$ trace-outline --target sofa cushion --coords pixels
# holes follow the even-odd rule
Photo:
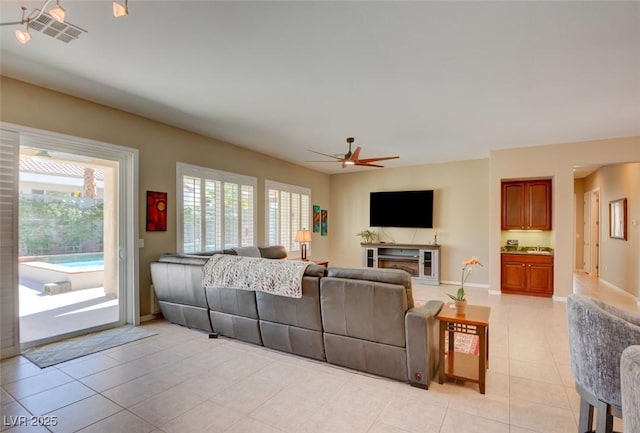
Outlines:
[[[260,320],[260,325],[261,335],[264,346],[274,349],[324,361],[326,360],[324,351],[323,334],[322,332],[276,323]]]
[[[254,257],[260,258],[261,257],[261,253],[259,248],[254,246],[247,246],[245,247],[236,247],[231,249],[239,256]]]
[[[327,276],[331,277],[370,281],[394,284],[404,286],[408,308],[413,308],[414,304],[412,292],[412,282],[411,275],[406,271],[395,269],[382,269],[360,268],[350,268],[330,267],[327,271]]]
[[[151,275],[155,294],[158,300],[174,303],[206,308],[208,305],[206,300],[204,291],[201,283],[203,266],[196,264],[190,264],[192,259],[187,259],[187,264],[172,261],[164,262],[153,262],[151,265]],[[176,260],[183,260],[178,258],[172,258]]]
[[[204,265],[207,261],[209,257],[204,257],[195,255],[183,254],[165,254],[159,257],[158,262],[165,263],[187,264],[196,265]]]
[[[258,247],[259,251],[260,251],[261,257],[265,258],[274,259],[283,259],[287,257],[287,252],[284,246],[268,246],[266,247]]]
[[[408,380],[406,353],[404,348],[393,346],[337,335],[324,333],[324,338],[326,358],[328,362],[334,364],[398,380],[404,381]]]
[[[161,311],[164,318],[170,322],[175,323],[192,328],[203,330],[207,332],[212,332],[212,328],[209,315],[208,309],[204,308],[172,303],[171,302],[159,301]]]
[[[321,266],[313,263],[310,263],[306,268],[304,274],[306,276],[322,277],[326,276],[327,272],[327,268],[325,266]]]
[[[193,253],[188,254],[194,256],[200,256],[209,257],[215,254],[217,254],[237,255],[237,254],[233,249],[225,249],[221,250],[216,250]]]
[[[405,314],[408,309],[405,287],[401,285],[363,279],[338,278],[329,276],[321,279],[320,287],[321,295],[321,307],[322,319],[325,332],[401,347],[405,347],[405,333],[404,320]]]
[[[320,311],[320,279],[316,277],[304,276],[302,282],[302,298],[294,298],[276,295],[258,291],[255,291],[259,318],[262,320],[295,326],[313,330],[322,331],[322,323]]]
[[[210,287],[205,289],[206,296],[206,300],[210,309],[216,311],[256,319],[258,318],[256,299],[256,291],[251,291],[217,287]]]
[[[228,337],[248,342],[262,346],[262,340],[260,332],[258,320],[250,318],[214,311],[209,311],[212,326],[215,332]]]

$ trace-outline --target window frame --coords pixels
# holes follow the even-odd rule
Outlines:
[[[269,190],[276,190],[280,193],[285,192],[291,194],[299,194],[300,196],[298,211],[300,215],[299,220],[300,220],[298,229],[306,228],[312,233],[311,220],[311,211],[312,207],[311,202],[311,188],[266,179],[264,188],[265,222],[265,244],[270,245],[270,210],[269,203],[270,199]],[[301,250],[300,243],[294,241],[296,235],[292,233],[292,237],[288,245],[283,245],[288,253],[299,253]],[[304,203],[302,196],[307,196],[307,216],[302,215]],[[280,223],[281,219],[280,210],[278,210],[278,230],[276,237],[281,240],[280,231]],[[310,244],[308,244],[308,254],[310,254]],[[279,246],[282,241],[278,241]]]
[[[253,208],[251,214],[253,247],[257,242],[257,193],[258,189],[256,177],[239,174],[211,168],[198,166],[177,161],[176,168],[176,217],[177,251],[184,254],[184,176],[199,178],[201,182],[211,181],[222,182],[224,191],[224,184],[234,184],[239,186],[238,190],[242,191],[242,186],[250,186],[252,190],[251,200]],[[221,219],[220,223],[221,233],[221,246],[216,245],[216,249],[231,248],[226,238],[224,205],[221,210]],[[242,200],[238,199],[238,204],[237,237],[235,246],[242,246],[241,239],[242,226],[243,222],[241,207]],[[200,217],[201,223],[200,233],[201,251],[207,248],[206,243],[206,225],[203,220],[205,215],[203,212]],[[203,209],[206,202],[206,197],[203,193],[201,197],[201,208]],[[240,191],[238,198],[242,195]]]

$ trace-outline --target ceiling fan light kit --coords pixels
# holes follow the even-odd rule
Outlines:
[[[66,9],[60,5],[60,0],[56,0],[56,6],[47,10],[49,4],[53,0],[45,0],[40,8],[34,9],[27,16],[27,6],[21,6],[22,14],[21,21],[0,22],[0,26],[26,25],[25,30],[15,30],[15,36],[17,41],[22,44],[27,44],[31,39],[30,28],[67,43],[78,38],[83,33],[87,33],[87,31],[66,21]],[[128,15],[128,0],[124,0],[124,5],[115,1],[113,3],[113,13],[114,17],[120,17]],[[60,24],[50,25],[55,22]]]
[[[367,158],[362,159],[359,157],[362,148],[359,146],[352,152],[351,146],[355,141],[354,137],[348,137],[346,140],[349,146],[348,152],[342,157],[319,152],[312,150],[309,151],[327,157],[333,158],[333,160],[327,161],[307,161],[310,162],[337,162],[341,163],[343,168],[351,166],[361,166],[381,168],[385,166],[374,163],[385,160],[398,159],[400,156],[391,156]]]

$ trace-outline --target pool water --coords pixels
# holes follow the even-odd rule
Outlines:
[[[89,253],[87,254],[76,254],[64,255],[48,256],[39,258],[39,261],[59,265],[66,267],[77,269],[100,267],[104,267],[104,257],[103,253]]]
[[[71,290],[77,290],[100,287],[104,287],[104,257],[103,253],[86,253],[82,254],[70,254],[41,256],[35,257],[31,260],[27,260],[20,262],[19,267],[20,278],[35,283],[45,284],[55,282],[67,282],[71,284]]]
[[[76,268],[84,268],[100,266],[104,266],[104,260],[93,260],[89,261],[78,261],[66,262],[58,263],[67,267]]]

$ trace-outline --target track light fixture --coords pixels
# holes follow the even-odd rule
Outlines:
[[[15,31],[15,36],[18,41],[23,44],[28,43],[31,39],[31,35],[29,31],[29,22],[25,18],[27,8],[24,6],[22,6],[22,18],[20,24],[26,23],[26,30],[21,30],[19,29]]]
[[[66,12],[64,8],[60,6],[59,0],[56,0],[56,7],[51,9],[48,11],[51,16],[57,21],[61,23],[64,23],[65,17]]]
[[[127,16],[128,14],[128,0],[125,0],[124,5],[124,6],[119,3],[120,2],[114,1],[113,4],[113,13],[114,17],[118,17]]]
[[[0,22],[0,26],[22,25],[26,25],[26,29],[19,29],[15,31],[15,38],[22,44],[28,43],[31,39],[30,28],[44,33],[57,39],[67,43],[72,40],[77,39],[79,35],[88,31],[76,26],[65,22],[66,9],[60,5],[60,0],[56,0],[56,6],[47,10],[48,5],[54,0],[43,0],[42,6],[33,10],[27,15],[27,6],[21,6],[22,13],[22,17],[20,21],[5,22]],[[114,17],[119,17],[128,15],[128,0],[124,0],[124,5],[116,1],[113,2],[113,13]],[[64,27],[58,27],[56,31],[50,33],[49,23],[55,22],[53,20],[58,22],[64,24]]]
[[[31,35],[29,31],[28,30],[28,25],[26,30],[16,30],[15,32],[15,36],[19,43],[25,44],[28,43],[31,39]]]

